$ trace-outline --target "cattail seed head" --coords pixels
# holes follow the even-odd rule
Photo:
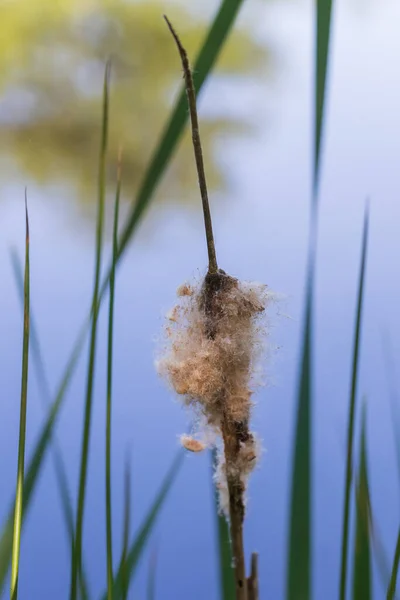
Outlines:
[[[213,274],[208,273],[201,284],[184,284],[177,289],[178,302],[167,315],[168,322],[164,348],[158,362],[159,373],[165,378],[186,406],[193,407],[198,415],[202,415],[207,427],[212,428],[222,435],[222,423],[228,423],[235,432],[236,440],[233,444],[230,460],[219,463],[216,478],[222,496],[227,477],[231,475],[240,479],[245,491],[248,475],[256,465],[260,452],[259,445],[253,433],[248,430],[252,404],[252,395],[256,387],[254,376],[265,338],[265,310],[271,297],[266,286],[260,284],[243,282],[220,271]],[[187,450],[198,452],[206,448],[201,442],[189,436],[181,436],[181,443]],[[221,509],[226,505],[221,497]]]

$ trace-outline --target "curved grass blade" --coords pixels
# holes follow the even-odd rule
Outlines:
[[[73,535],[73,514],[72,505],[68,488],[65,464],[57,440],[53,437],[52,441],[55,469],[58,486],[60,493],[60,498],[68,533]],[[40,345],[32,308],[31,306],[30,325],[30,345],[32,352],[33,363],[35,368],[42,399],[47,408],[49,407],[51,394],[47,378],[44,367]],[[23,307],[23,277],[21,269],[20,261],[15,249],[11,249],[10,254],[13,272],[17,287]]]
[[[129,454],[125,464],[124,487],[124,510],[123,533],[123,545],[120,563],[121,577],[122,600],[127,600],[128,596],[128,580],[127,565],[126,561],[128,552],[129,537],[130,533],[131,509],[131,484],[130,465]]]
[[[389,334],[387,332],[382,338],[387,380],[389,385],[391,416],[396,452],[398,477],[400,482],[400,427],[399,398],[396,387],[395,378],[395,365],[393,355],[393,351]],[[395,596],[398,574],[400,563],[400,526],[399,528],[391,571],[389,577],[389,582],[387,590],[387,600],[393,600]]]
[[[123,561],[122,558],[114,582],[114,597],[119,598],[123,595],[124,584],[128,590],[131,581],[136,571],[140,559],[159,513],[165,501],[175,479],[182,464],[184,453],[179,450],[165,478],[159,491],[129,549]],[[103,600],[107,599],[107,592],[102,595]]]
[[[110,72],[110,63],[106,64],[103,93],[102,130],[99,165],[98,202],[98,212],[96,234],[96,246],[95,273],[92,306],[92,321],[87,379],[81,458],[75,538],[75,544],[72,549],[71,584],[70,596],[71,600],[77,600],[77,582],[81,575],[82,553],[82,543],[87,474],[89,453],[94,379],[97,336],[97,326],[99,307],[99,294],[103,231],[105,195],[106,158],[108,137],[109,76]]]
[[[53,435],[51,440],[56,478],[65,522],[70,543],[74,544],[74,524],[72,504],[69,491],[65,465],[61,449],[55,436]],[[39,339],[31,305],[30,310],[30,345],[32,353],[33,365],[35,369],[39,387],[41,392],[41,396],[47,409],[51,403],[51,396],[50,389],[45,370]],[[10,250],[10,254],[13,272],[19,294],[22,304],[22,309],[24,302],[24,287],[22,270],[19,258],[14,248]],[[87,600],[89,596],[86,577],[82,567],[81,594],[83,600]]]
[[[395,596],[397,581],[399,567],[400,561],[400,527],[399,529],[395,551],[391,573],[387,593],[387,600],[394,600]]]
[[[286,596],[288,600],[308,600],[311,596],[310,582],[311,578],[311,490],[312,384],[312,325],[314,269],[317,233],[317,209],[320,162],[324,117],[326,82],[329,49],[332,0],[317,0],[315,64],[314,151],[313,174],[313,194],[312,198],[306,291],[306,299],[299,384],[297,403],[291,497],[287,584]]]
[[[353,588],[353,600],[371,600],[371,592],[372,588],[371,579],[371,558],[370,539],[371,537],[369,525],[370,521],[370,512],[368,475],[366,447],[366,405],[364,404],[363,409],[361,429],[360,456],[360,462],[359,475],[356,490],[356,531],[354,553]]]
[[[379,530],[372,511],[371,499],[368,494],[369,516],[369,522],[368,526],[370,535],[372,555],[372,563],[375,561],[382,589],[386,592],[387,584],[390,578],[390,569],[389,562],[382,540],[382,536]]]
[[[345,482],[345,489],[343,513],[342,545],[341,552],[340,593],[340,599],[345,600],[346,592],[347,572],[349,537],[350,509],[350,498],[352,478],[353,446],[356,400],[358,377],[361,330],[361,325],[364,291],[364,285],[367,253],[369,213],[367,204],[365,211],[362,246],[362,250],[358,290],[353,354],[352,375],[349,408],[348,428],[347,437],[347,452]]]
[[[27,404],[28,380],[29,350],[30,318],[30,272],[29,249],[29,224],[26,189],[25,192],[25,217],[26,225],[25,248],[24,300],[23,337],[22,367],[21,388],[20,415],[18,456],[17,477],[14,518],[11,573],[10,594],[11,600],[17,600],[18,594],[19,562],[23,507],[25,459],[26,424]]]
[[[83,331],[77,341],[69,361],[54,401],[49,410],[48,415],[33,451],[32,457],[29,463],[26,476],[24,482],[24,489],[22,519],[25,519],[29,505],[37,484],[46,453],[51,441],[52,432],[61,408],[68,387],[85,341],[86,333]],[[3,589],[11,559],[13,529],[14,507],[14,501],[9,512],[7,520],[2,529],[0,540],[0,594]]]
[[[233,561],[229,529],[226,519],[219,512],[218,495],[214,483],[213,489],[216,525],[217,541],[219,557],[219,569],[220,591],[220,596],[221,600],[230,600],[235,597],[235,587],[234,572],[232,567]],[[215,473],[216,463],[216,452],[214,448],[211,454],[212,458],[212,473]]]
[[[395,366],[390,337],[386,331],[386,335],[382,338],[387,378],[389,383],[390,403],[394,437],[396,448],[396,452],[398,475],[400,480],[400,451],[399,424],[399,400],[396,388],[395,379]],[[400,560],[400,526],[399,528],[397,539],[387,591],[387,600],[393,600],[395,596]]]
[[[111,497],[111,442],[112,388],[113,348],[113,334],[114,312],[115,290],[115,273],[117,249],[118,220],[121,185],[121,158],[119,158],[118,172],[117,177],[117,187],[114,214],[112,263],[110,278],[109,322],[108,323],[108,347],[107,370],[107,392],[106,415],[106,458],[105,462],[106,480],[106,540],[107,562],[107,572],[108,600],[112,600],[113,596],[113,570],[112,547],[112,520]]]
[[[314,197],[314,201],[317,202],[319,180],[321,148],[326,98],[325,98],[330,37],[332,5],[332,0],[317,0],[317,16],[316,39],[316,66],[315,103],[315,128],[314,151],[314,175],[313,179]]]
[[[312,293],[313,273],[313,260],[310,258],[307,282],[306,309],[305,317],[300,382],[298,393],[297,413],[291,495],[289,547],[287,585],[287,591],[286,596],[288,600],[308,600],[310,596],[311,558],[311,521],[310,517],[311,509],[311,458],[310,451],[311,429],[311,398],[312,357],[311,352],[312,324],[311,320],[313,301]]]
[[[388,582],[390,578],[390,569],[388,557],[386,553],[381,532],[374,516],[371,499],[369,495],[369,486],[367,490],[368,492],[367,497],[369,510],[368,511],[368,515],[369,519],[368,526],[370,538],[370,544],[372,555],[371,561],[376,564],[380,583],[385,593],[387,590]],[[367,402],[365,398],[363,402]],[[344,460],[345,458],[345,452],[344,454]]]
[[[65,465],[59,444],[53,436],[52,442],[55,470],[64,517],[69,535],[73,535],[73,513],[71,500],[69,492]],[[50,406],[51,393],[44,367],[37,329],[33,315],[33,311],[31,306],[30,323],[30,345],[32,353],[33,364],[35,369],[38,383],[41,393],[41,397],[44,401],[45,409]],[[23,276],[19,259],[15,249],[11,249],[10,254],[14,277],[23,307]]]

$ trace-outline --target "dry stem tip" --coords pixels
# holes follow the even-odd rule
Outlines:
[[[192,139],[195,158],[197,168],[198,178],[202,202],[207,244],[209,264],[209,273],[216,273],[218,270],[211,218],[206,181],[202,149],[201,144],[199,127],[196,104],[196,96],[191,69],[186,51],[181,42],[174,28],[165,14],[164,18],[177,46],[180,56],[184,73],[186,92],[188,100],[192,131]]]

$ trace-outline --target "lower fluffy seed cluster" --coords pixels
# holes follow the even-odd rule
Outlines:
[[[220,509],[229,516],[229,497],[227,489],[229,478],[239,481],[245,492],[248,475],[254,468],[260,453],[260,445],[255,436],[248,428],[252,403],[252,395],[256,386],[255,373],[265,345],[265,310],[271,297],[265,285],[242,282],[220,271],[214,281],[206,278],[200,285],[184,284],[177,289],[178,302],[167,315],[167,324],[165,328],[165,344],[157,365],[159,373],[165,377],[186,406],[193,407],[197,416],[207,430],[211,430],[222,438],[224,448],[219,450],[219,460],[215,475],[216,484],[220,492]],[[203,431],[204,440],[185,435],[181,437],[181,443],[188,451],[199,452],[208,445]],[[226,448],[229,444],[229,454]]]

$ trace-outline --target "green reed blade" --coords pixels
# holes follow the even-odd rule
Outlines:
[[[144,550],[157,518],[163,506],[182,464],[184,454],[180,449],[163,481],[162,485],[138,531],[125,556],[122,557],[119,566],[114,582],[114,596],[119,599],[123,594],[124,587],[129,590],[129,586],[138,566],[138,564]],[[107,600],[107,592],[102,595],[103,600]]]
[[[12,549],[11,572],[10,595],[11,600],[17,600],[18,594],[19,563],[22,522],[25,460],[26,424],[27,406],[28,378],[29,348],[30,318],[30,271],[29,248],[29,223],[26,190],[25,192],[25,217],[26,225],[25,248],[24,300],[23,337],[22,367],[21,388],[20,415],[18,455],[17,477],[14,518],[13,541]]]
[[[370,545],[371,534],[369,525],[370,523],[370,509],[366,443],[366,405],[364,404],[363,409],[361,430],[360,453],[360,463],[358,480],[356,488],[356,531],[353,564],[353,600],[371,600],[372,596],[371,550]]]
[[[97,337],[97,326],[99,307],[99,293],[102,247],[106,179],[106,161],[108,133],[109,85],[110,64],[108,63],[105,70],[103,94],[102,129],[99,165],[98,203],[98,211],[96,233],[96,247],[95,274],[92,307],[92,319],[87,380],[81,455],[78,498],[75,537],[75,543],[72,549],[71,582],[70,596],[71,600],[77,600],[77,586],[78,580],[81,576],[82,554],[82,543],[85,501],[91,425],[94,380]]]
[[[349,538],[350,512],[350,500],[352,477],[353,447],[357,386],[358,381],[362,310],[363,305],[367,251],[369,213],[367,204],[365,211],[362,246],[361,263],[360,268],[354,338],[353,359],[352,370],[351,389],[349,403],[348,430],[347,435],[347,451],[345,481],[345,488],[343,512],[343,519],[340,582],[340,600],[345,600],[346,591]]]
[[[106,454],[105,461],[106,483],[106,539],[107,561],[107,574],[108,600],[113,600],[113,569],[112,546],[112,519],[111,496],[111,426],[112,404],[112,381],[113,359],[113,335],[115,292],[115,274],[117,251],[118,219],[121,187],[121,170],[119,165],[118,171],[116,196],[114,212],[112,264],[110,278],[110,293],[109,308],[108,331],[107,384],[106,423]]]

